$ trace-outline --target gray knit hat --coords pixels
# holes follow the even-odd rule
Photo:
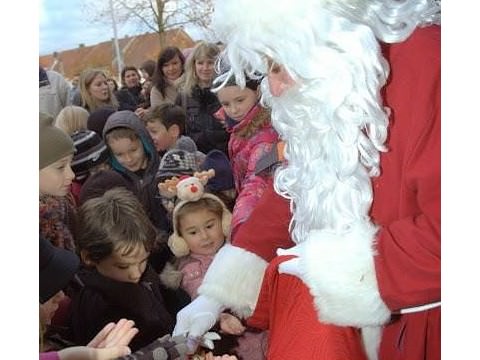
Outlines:
[[[61,129],[54,126],[53,124],[54,120],[52,116],[40,112],[39,117],[39,168],[40,170],[65,157],[74,153],[74,144],[70,136]]]

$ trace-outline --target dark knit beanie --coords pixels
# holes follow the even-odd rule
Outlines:
[[[73,277],[79,267],[80,261],[78,257],[74,252],[61,248],[55,247],[47,240],[40,236],[39,261],[39,283],[40,303],[46,302],[58,292],[66,287],[66,286]]]
[[[103,129],[108,118],[112,114],[117,111],[112,107],[106,106],[97,109],[91,112],[87,120],[87,128],[91,130],[96,132],[103,139]]]
[[[61,129],[53,125],[54,120],[52,116],[44,113],[40,112],[39,117],[39,168],[40,170],[48,166],[65,157],[74,153],[74,145],[70,136]]]
[[[183,175],[193,175],[194,172],[198,171],[198,168],[196,162],[195,154],[184,150],[178,149],[172,149],[165,153],[162,158],[160,164],[159,169],[156,176],[162,180],[175,176],[179,177]]]
[[[134,192],[133,185],[129,182],[121,175],[117,172],[112,170],[102,170],[88,177],[84,184],[82,185],[79,196],[79,205],[81,205],[90,199],[102,196],[107,191],[113,188],[118,187],[122,187],[133,192]]]
[[[104,142],[98,134],[91,130],[80,130],[73,133],[71,137],[74,142],[75,152],[72,163],[72,170],[74,171],[76,180],[83,181],[88,174],[90,169],[107,161],[109,157],[109,153],[107,147]]]
[[[215,176],[208,180],[206,187],[209,191],[215,192],[220,191],[234,189],[235,185],[234,186],[233,171],[230,162],[227,156],[221,151],[214,149],[207,153],[205,159],[201,165],[200,164],[200,169],[205,171],[211,169],[215,169]]]

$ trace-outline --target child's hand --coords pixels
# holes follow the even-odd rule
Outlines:
[[[241,335],[246,329],[238,318],[230,314],[226,313],[221,313],[220,316],[220,327],[222,331],[228,334],[235,335]]]
[[[134,322],[130,320],[122,319],[115,323],[109,323],[103,328],[87,346],[79,346],[66,348],[58,352],[60,360],[106,360],[115,359],[119,357],[127,355],[131,353],[130,349],[128,345],[133,337],[140,331],[132,326],[134,326]]]
[[[89,342],[88,347],[97,348],[106,348],[116,346],[127,346],[135,335],[140,331],[136,328],[134,328],[134,322],[131,320],[122,319],[115,323],[109,323]]]
[[[115,323],[109,323],[103,328],[87,346],[78,346],[66,348],[58,352],[59,360],[112,360],[131,353],[130,349],[128,345],[133,337],[140,331],[132,326],[134,326],[134,321],[122,319]]]

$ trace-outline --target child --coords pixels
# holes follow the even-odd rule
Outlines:
[[[85,108],[78,106],[73,105],[69,105],[62,109],[55,119],[55,125],[65,131],[68,135],[72,135],[76,131],[84,129],[87,129],[87,121],[89,116],[89,112]]]
[[[232,240],[240,224],[246,221],[267,186],[268,179],[272,175],[255,174],[256,162],[267,152],[271,149],[278,140],[278,135],[271,125],[269,112],[259,105],[259,80],[247,79],[246,87],[242,89],[235,81],[235,77],[228,72],[224,72],[213,82],[219,86],[215,90],[225,115],[225,122],[230,135],[228,146],[229,157],[232,165],[235,187],[238,195],[233,212],[232,229]]]
[[[72,235],[74,212],[74,199],[68,197],[74,176],[71,166],[74,150],[74,144],[70,137],[61,129],[53,125],[53,118],[49,115],[40,112],[39,117],[39,191],[40,234],[57,246],[71,250],[75,249],[74,240]]]
[[[172,251],[179,259],[177,265],[181,275],[180,286],[188,292],[192,299],[197,297],[197,291],[203,280],[205,274],[219,249],[224,245],[228,238],[230,232],[231,214],[222,201],[213,194],[204,193],[204,181],[194,177],[189,177],[179,181],[176,186],[177,196],[180,200],[173,210],[173,225],[174,231],[169,240],[169,245]],[[233,338],[239,342],[235,350],[241,358],[251,360],[264,359],[263,350],[265,339],[263,333],[252,333],[246,330],[239,320],[231,314],[223,313],[220,317],[220,328],[229,334],[238,335],[243,334],[240,338]],[[220,350],[217,344],[214,352],[219,353],[225,352],[225,348]],[[228,335],[223,335],[224,340],[232,342]]]
[[[89,176],[99,171],[108,169],[109,167],[108,161],[109,157],[109,152],[104,142],[98,134],[91,130],[84,129],[73,133],[71,137],[74,143],[75,148],[75,152],[72,163],[72,169],[75,174],[75,178],[73,182],[71,191],[78,205],[79,202],[79,196],[82,186]]]
[[[167,150],[176,148],[188,151],[194,154],[197,150],[197,147],[195,143],[190,137],[183,135],[185,131],[185,125],[186,113],[182,107],[168,103],[162,103],[164,104],[151,108],[144,118],[145,125],[153,141],[153,142],[158,153],[163,156]]]
[[[107,360],[116,359],[120,356],[125,356],[125,359],[152,359],[152,354],[169,354],[166,358],[173,359],[179,356],[185,356],[187,349],[185,338],[179,336],[172,338],[168,335],[156,340],[147,346],[132,354],[128,345],[132,338],[138,333],[138,329],[134,327],[134,321],[121,319],[116,323],[111,322],[104,326],[98,334],[85,346],[72,346],[56,351],[49,349],[43,337],[44,330],[51,321],[58,308],[59,303],[64,295],[62,290],[73,277],[78,269],[80,262],[78,256],[71,252],[53,247],[49,242],[40,237],[39,262],[40,317],[41,336],[40,341],[40,360],[74,360],[78,359],[87,360]]]
[[[135,190],[136,195],[144,206],[150,219],[158,230],[169,234],[171,227],[160,199],[157,194],[157,187],[156,174],[159,167],[159,158],[154,146],[151,138],[139,117],[131,111],[126,110],[113,113],[108,119],[103,130],[103,137],[111,155],[111,164],[112,168],[126,178]]]
[[[102,196],[88,200],[80,207],[78,217],[77,250],[86,268],[78,273],[81,287],[74,295],[72,325],[75,340],[80,343],[84,343],[110,321],[117,321],[121,318],[126,317],[134,321],[140,332],[130,344],[133,351],[147,345],[159,337],[170,333],[173,329],[176,313],[185,303],[167,302],[159,276],[147,262],[156,237],[156,231],[138,200],[130,191],[118,187],[108,191]]]

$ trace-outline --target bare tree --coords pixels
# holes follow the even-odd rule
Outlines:
[[[136,24],[138,30],[147,30],[155,32],[159,35],[159,40],[162,47],[165,41],[164,32],[169,29],[180,28],[191,25],[196,26],[204,31],[208,37],[210,34],[209,27],[213,10],[213,4],[212,0],[113,0],[113,7],[115,12],[116,20],[119,24]],[[111,18],[109,5],[107,1],[89,0],[84,0],[84,8],[91,23],[109,23]]]

